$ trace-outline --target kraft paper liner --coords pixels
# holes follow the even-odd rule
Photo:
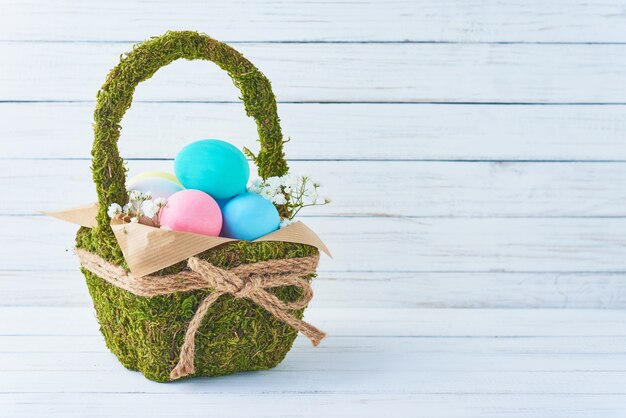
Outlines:
[[[76,224],[88,228],[92,228],[97,226],[96,218],[99,208],[98,204],[94,203],[67,209],[60,211],[41,211],[42,214]]]
[[[230,238],[208,236],[184,232],[171,231],[137,223],[124,223],[115,219],[110,225],[116,237],[129,268],[131,274],[136,277],[141,277],[158,271],[207,250],[229,242],[238,241]],[[315,247],[332,257],[327,247],[313,231],[301,222],[297,222],[259,238],[252,242],[278,241],[305,244]],[[49,212],[42,212],[46,215],[89,228],[97,225],[95,217],[98,211],[98,204],[91,204],[61,211]]]

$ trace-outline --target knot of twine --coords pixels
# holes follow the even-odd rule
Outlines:
[[[207,288],[215,289],[199,305],[187,328],[178,363],[170,374],[170,379],[175,380],[195,372],[195,335],[211,305],[223,294],[229,294],[237,298],[247,298],[262,307],[277,318],[308,337],[316,347],[326,334],[313,326],[293,316],[290,311],[305,308],[314,295],[308,280],[301,277],[315,272],[319,259],[319,255],[299,258],[272,260],[242,265],[229,270],[222,269],[196,257],[188,258],[188,266],[190,270],[171,275],[134,277],[120,267],[112,264],[95,254],[82,249],[76,249],[81,265],[86,269],[112,284],[136,295],[146,297]],[[297,301],[285,302],[266,290],[282,286],[296,286],[301,289],[302,295]]]

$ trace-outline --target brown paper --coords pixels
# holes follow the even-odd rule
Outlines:
[[[99,208],[98,204],[94,203],[85,205],[60,211],[48,211],[40,212],[48,216],[54,217],[71,223],[90,228],[97,226],[96,218]]]
[[[110,223],[132,275],[139,277],[153,273],[202,252],[228,242],[238,241],[230,238],[214,237],[184,232],[171,231],[137,223],[123,223],[117,219]],[[318,236],[302,222],[299,221],[259,238],[252,242],[273,241],[279,241],[304,244],[315,247],[332,257],[328,249]],[[50,212],[44,212],[46,215],[86,227],[93,227],[97,225],[95,217],[98,211],[98,204],[92,204],[60,211]]]

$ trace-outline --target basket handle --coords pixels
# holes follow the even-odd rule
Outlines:
[[[125,186],[126,170],[117,145],[121,128],[120,123],[125,112],[131,106],[134,90],[139,83],[150,78],[161,68],[178,59],[194,60],[198,59],[212,61],[227,72],[240,91],[247,115],[255,119],[261,146],[258,155],[252,157],[262,178],[287,174],[288,168],[283,151],[283,138],[275,98],[269,80],[249,61],[233,48],[206,35],[190,31],[169,31],[163,35],[134,46],[132,51],[121,57],[120,63],[110,71],[105,82],[98,93],[94,119],[94,141],[92,151],[92,172],[97,191],[99,206],[98,219],[98,229],[102,232],[110,232],[110,220],[107,215],[107,207],[113,203],[126,203],[128,198]]]

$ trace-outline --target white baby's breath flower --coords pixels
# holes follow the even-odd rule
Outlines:
[[[157,213],[159,209],[155,203],[151,200],[146,200],[142,202],[141,207],[141,211],[143,215],[149,218],[153,218]]]
[[[139,218],[135,216],[136,217],[132,217],[130,220],[131,223],[137,223],[139,222]]]
[[[258,178],[250,182],[247,191],[257,193],[274,204],[285,209],[289,218],[293,219],[302,208],[315,205],[325,205],[332,201],[328,198],[318,196],[318,190],[322,185],[321,183],[313,180],[308,173],[302,173],[299,175],[288,173],[279,177],[270,177],[264,180]],[[291,222],[282,222],[282,227],[287,225]]]
[[[158,208],[162,208],[163,207],[167,204],[167,200],[165,198],[161,197],[154,199],[154,203]]]
[[[262,181],[260,178],[256,178],[250,183],[248,187],[248,191],[256,193],[260,193],[261,189],[262,191],[263,185]]]
[[[263,197],[271,201],[274,195],[274,193],[270,188],[264,187],[259,194]]]
[[[306,189],[316,189],[316,181],[309,177],[308,177],[305,179],[305,183]]]
[[[113,219],[114,218],[122,213],[122,208],[119,204],[115,203],[112,203],[108,208],[107,213],[109,217]]]
[[[286,219],[282,219],[280,223],[280,228],[283,228],[290,225],[295,222],[292,220]]]
[[[296,189],[299,187],[300,183],[300,177],[296,175],[291,174],[287,174],[281,177],[281,181],[282,185],[286,188],[292,189]]]
[[[125,215],[129,215],[132,207],[130,203],[128,203],[124,205],[122,209],[122,213]]]
[[[265,187],[268,187],[274,191],[277,191],[282,186],[280,177],[270,177],[265,180]]]
[[[142,194],[140,191],[136,190],[131,190],[129,193],[129,199],[132,201],[138,201],[142,198]]]
[[[152,192],[148,191],[143,194],[143,198],[147,199],[151,199],[152,197]]]
[[[287,203],[287,201],[285,195],[281,193],[277,193],[272,199],[272,202],[279,205],[283,205]]]
[[[329,197],[325,197],[323,198],[324,200],[324,204],[330,204],[332,201],[333,200]]]

